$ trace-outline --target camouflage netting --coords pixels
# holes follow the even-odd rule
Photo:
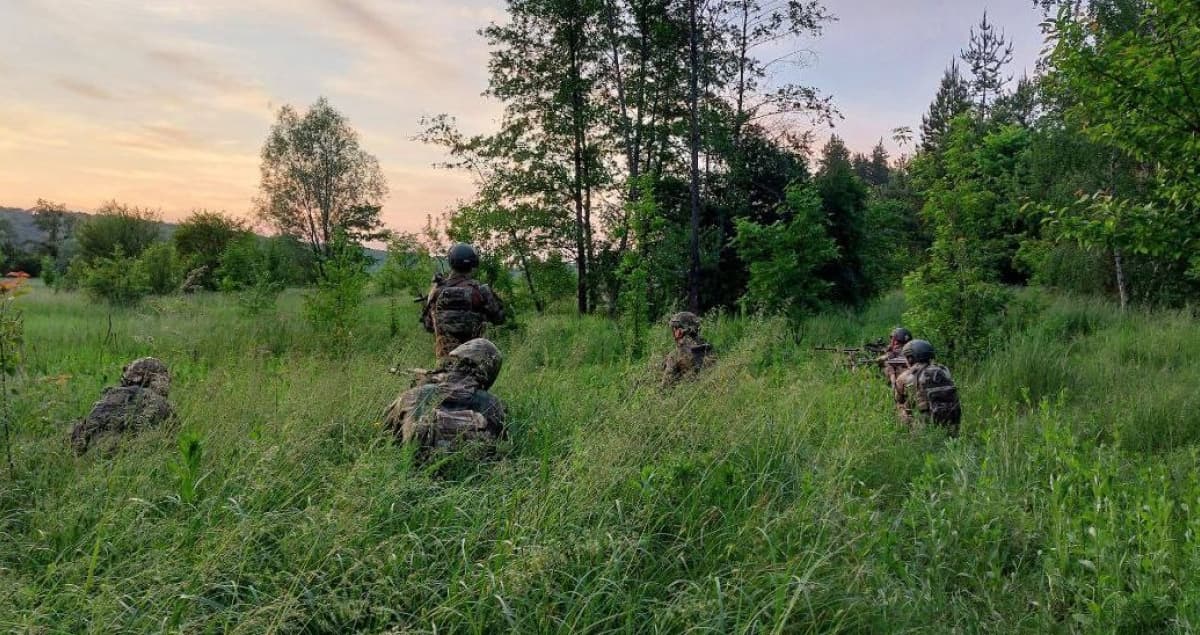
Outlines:
[[[71,433],[71,445],[76,454],[82,454],[95,445],[113,446],[126,433],[136,433],[160,424],[172,415],[174,409],[163,395],[152,389],[136,385],[107,388],[86,417],[75,425]]]

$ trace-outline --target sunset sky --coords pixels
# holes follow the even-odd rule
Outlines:
[[[453,113],[469,133],[492,130],[501,106],[485,98],[487,51],[477,29],[504,18],[503,0],[448,0],[441,2],[398,0],[0,0],[0,206],[29,207],[41,196],[87,212],[110,199],[161,210],[166,219],[177,219],[199,207],[247,216],[258,185],[258,154],[275,110],[287,103],[305,107],[324,94],[359,129],[364,148],[378,157],[392,189],[383,214],[389,227],[412,230],[473,191],[468,177],[430,167],[441,154],[412,140],[422,114]],[[1032,66],[1042,42],[1037,27],[1040,17],[1030,0],[832,0],[825,2],[839,18],[820,39],[806,44],[816,55],[812,67],[796,70],[796,79],[832,94],[845,119],[836,128],[854,150],[866,150],[897,125],[918,126],[945,66],[966,43],[969,28],[987,8],[992,21],[1004,28],[1016,46],[1014,74]]]

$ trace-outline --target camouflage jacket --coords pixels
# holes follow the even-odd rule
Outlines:
[[[961,416],[961,407],[956,389],[948,369],[941,365],[928,363],[917,363],[910,366],[895,379],[894,386],[895,399],[902,418],[906,421],[911,421],[914,414],[931,417],[939,423],[951,425],[956,427]]]
[[[427,296],[421,318],[422,324],[428,332],[443,333],[463,342],[483,336],[487,322],[503,324],[506,318],[503,303],[490,287],[460,273],[454,273],[443,282],[434,286]]]
[[[711,365],[715,358],[715,354],[710,343],[697,335],[684,335],[672,352],[667,355],[663,363],[663,372],[662,385],[669,386],[685,377],[693,375],[705,367]]]
[[[452,448],[461,437],[473,440],[494,440],[504,434],[505,410],[503,402],[487,391],[480,388],[477,378],[457,372],[438,370],[430,373],[427,380],[407,390],[389,405],[384,415],[384,428],[402,442],[417,441],[424,447]]]
[[[121,435],[128,432],[132,434],[157,425],[168,419],[173,413],[171,402],[154,390],[137,385],[106,388],[87,416],[75,424],[71,432],[71,445],[76,454],[83,454],[91,446],[102,438],[107,438],[106,445],[113,445]]]

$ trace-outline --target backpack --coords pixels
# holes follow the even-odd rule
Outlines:
[[[480,413],[472,410],[450,410],[439,407],[417,420],[406,421],[402,429],[402,440],[407,443],[416,441],[423,449],[455,450],[465,443],[478,442],[492,442],[496,438],[488,429],[487,419]]]
[[[484,301],[481,293],[477,287],[471,284],[441,287],[434,304],[434,320],[435,330],[465,341],[482,335],[484,317],[481,312]]]
[[[928,408],[928,413],[935,423],[955,427],[959,424],[961,417],[961,406],[957,390],[948,370],[943,366],[935,364],[930,364],[920,372],[917,378],[917,387],[919,392]]]

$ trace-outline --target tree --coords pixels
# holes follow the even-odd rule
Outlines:
[[[994,25],[989,22],[985,11],[976,31],[975,27],[971,28],[968,48],[959,52],[960,56],[967,64],[973,77],[967,82],[977,100],[980,113],[986,117],[989,112],[989,96],[996,98],[1012,78],[1003,76],[1003,67],[1012,61],[1013,46],[1006,38],[1003,31],[997,32]]]
[[[942,140],[949,130],[951,121],[971,108],[969,86],[959,71],[956,59],[952,60],[950,65],[945,71],[937,93],[926,115],[922,116],[920,150],[927,152],[936,151],[940,146]]]
[[[765,225],[742,219],[737,220],[737,232],[732,242],[742,259],[749,264],[750,277],[746,292],[741,301],[743,308],[750,311],[763,311],[783,314],[796,321],[820,309],[825,303],[831,284],[817,275],[818,269],[837,257],[837,248],[826,231],[828,220],[823,211],[820,196],[812,186],[798,185],[788,188],[787,201],[780,212],[788,218]]]
[[[43,247],[46,254],[56,261],[60,257],[62,244],[68,236],[74,223],[73,218],[63,204],[54,203],[44,199],[38,199],[33,209],[34,225],[47,235]]]
[[[158,214],[149,210],[130,206],[111,201],[100,207],[96,213],[79,224],[74,235],[79,249],[78,255],[84,262],[90,262],[98,258],[113,257],[119,252],[126,258],[136,258],[149,246],[160,239],[161,227]]]
[[[221,256],[233,241],[249,233],[249,229],[245,221],[216,212],[197,210],[177,226],[172,238],[178,256],[189,271],[202,266],[206,269],[199,282],[208,289],[216,289],[218,284],[217,271],[221,264]]]
[[[862,181],[854,173],[849,151],[838,136],[833,134],[823,149],[820,167],[815,184],[820,197],[829,233],[837,247],[838,256],[823,268],[822,275],[832,283],[834,299],[852,305],[859,305],[867,299],[872,291],[868,286],[863,259],[866,233],[865,220],[867,189]]]
[[[1200,176],[1196,160],[1200,147],[1200,8],[1188,0],[1148,0],[1144,2],[1092,3],[1092,14],[1062,10],[1052,25],[1051,36],[1054,47],[1048,59],[1056,69],[1051,79],[1057,95],[1066,103],[1066,117],[1094,141],[1114,147],[1136,160],[1155,184],[1150,203],[1157,209],[1151,214],[1138,213],[1134,216],[1148,220],[1159,217],[1160,223],[1134,235],[1115,235],[1098,242],[1124,244],[1140,254],[1161,254],[1172,261],[1190,260],[1189,274],[1200,278],[1200,257],[1195,256],[1200,239]],[[1096,197],[1095,218],[1103,227],[1120,210],[1139,210],[1140,201],[1122,201],[1126,194],[1112,191],[1118,200]]]
[[[256,202],[258,215],[275,226],[281,233],[301,240],[322,260],[331,256],[333,236],[341,231],[349,241],[356,243],[383,237],[380,209],[388,191],[385,178],[375,157],[360,148],[357,134],[346,118],[322,97],[302,115],[289,105],[282,107],[262,149],[260,197]]]

